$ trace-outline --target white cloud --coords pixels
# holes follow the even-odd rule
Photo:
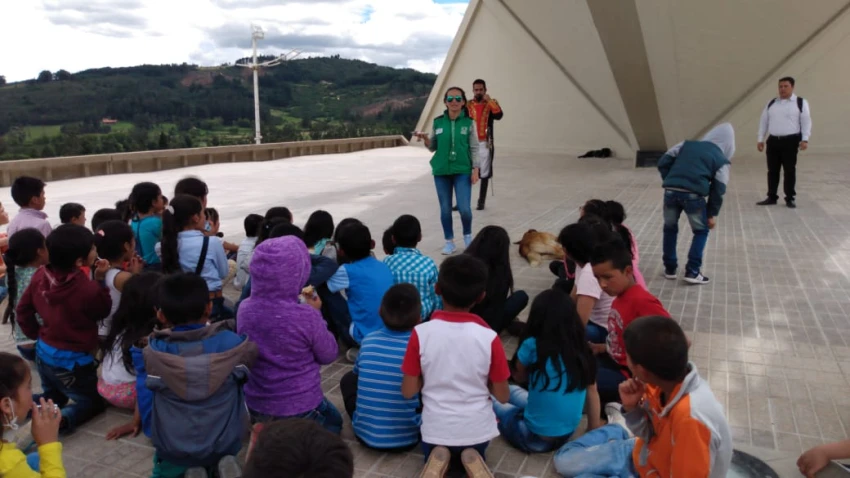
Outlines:
[[[233,61],[250,53],[250,25],[257,22],[267,30],[266,39],[259,43],[261,53],[278,54],[293,49],[302,50],[304,56],[335,54],[391,66],[438,72],[466,9],[466,2],[438,4],[430,0],[33,0],[7,3],[0,18],[0,72],[11,82],[37,77],[39,71],[65,69],[73,72],[91,68],[186,62],[210,66]]]

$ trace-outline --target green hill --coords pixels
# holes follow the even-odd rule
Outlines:
[[[212,68],[183,64],[91,69],[71,75],[65,71],[41,73],[37,79],[0,86],[0,159],[14,159],[248,143],[253,142],[254,128],[253,90],[251,69],[229,65]],[[336,138],[390,134],[408,134],[413,129],[435,80],[435,75],[408,69],[396,69],[335,56],[290,61],[261,71],[260,83],[261,117],[264,142]]]

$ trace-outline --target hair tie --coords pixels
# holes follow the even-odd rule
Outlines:
[[[100,229],[95,233],[102,237],[105,237],[105,233],[103,229]]]
[[[166,207],[166,211],[173,215],[175,212],[173,206],[169,205]]]

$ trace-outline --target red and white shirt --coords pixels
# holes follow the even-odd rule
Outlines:
[[[486,442],[499,435],[487,382],[507,381],[510,374],[503,346],[497,334],[476,314],[435,311],[430,321],[415,327],[410,338],[402,366],[402,372],[406,375],[417,377],[422,375],[424,384],[421,393],[423,405],[421,432],[423,442],[434,445],[455,446],[467,446]]]

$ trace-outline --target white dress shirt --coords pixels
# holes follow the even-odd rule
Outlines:
[[[797,96],[793,93],[789,99],[776,98],[773,105],[764,109],[761,116],[758,134],[758,142],[763,142],[766,135],[779,136],[793,135],[802,133],[802,141],[808,141],[811,133],[812,123],[808,101],[803,100],[803,108],[801,112],[797,104]]]

